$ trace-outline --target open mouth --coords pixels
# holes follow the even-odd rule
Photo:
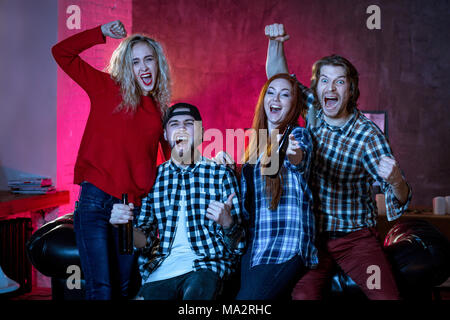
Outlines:
[[[324,97],[324,103],[326,107],[334,107],[338,102],[338,98],[334,96],[327,96],[329,97]]]
[[[151,85],[152,81],[152,74],[150,73],[144,73],[146,74],[142,74],[140,77],[143,83],[147,86]]]
[[[181,144],[189,142],[188,141],[188,136],[184,135],[180,135],[175,137],[175,144],[177,145]]]
[[[280,112],[282,108],[281,107],[276,105],[272,105],[271,107],[270,105],[270,112],[272,113],[276,113]]]

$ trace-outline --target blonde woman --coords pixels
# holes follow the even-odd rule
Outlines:
[[[127,193],[130,202],[138,208],[144,195],[148,194],[155,180],[158,145],[161,141],[167,157],[170,151],[163,137],[162,116],[167,108],[170,100],[170,78],[168,64],[161,46],[158,42],[143,35],[135,34],[127,37],[124,25],[119,21],[114,21],[74,35],[55,45],[52,49],[53,56],[60,67],[78,84],[85,90],[90,99],[90,112],[78,153],[74,171],[74,183],[81,185],[79,204],[74,216],[74,227],[85,280],[86,299],[112,299],[113,288],[117,282],[119,297],[126,297],[133,263],[133,255],[119,255],[117,248],[117,230],[108,223],[113,204],[119,202],[122,194]],[[105,72],[95,69],[79,57],[80,53],[95,45],[105,43],[108,37],[118,39],[125,38],[116,49]]]

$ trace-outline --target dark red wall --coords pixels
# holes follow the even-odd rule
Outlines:
[[[336,53],[346,57],[359,69],[361,95],[359,106],[361,110],[383,110],[388,112],[389,136],[395,155],[413,188],[413,205],[430,206],[433,196],[450,194],[449,173],[449,118],[446,105],[450,97],[448,87],[450,78],[448,61],[450,24],[448,17],[450,6],[448,1],[434,1],[426,2],[418,0],[390,1],[294,0],[290,1],[272,0],[239,1],[233,0],[201,1],[168,0],[164,1],[133,0],[132,17],[134,32],[146,32],[164,44],[171,64],[174,83],[174,102],[187,101],[199,106],[204,117],[205,128],[244,128],[250,126],[258,93],[266,78],[264,69],[267,44],[263,26],[275,22],[284,23],[291,38],[285,45],[290,68],[302,82],[308,84],[313,62],[325,55]],[[381,8],[381,30],[370,30],[366,27],[367,7],[374,4]]]

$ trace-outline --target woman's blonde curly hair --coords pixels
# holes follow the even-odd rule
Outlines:
[[[143,93],[136,79],[133,71],[132,54],[132,48],[138,43],[147,43],[155,52],[158,65],[158,75],[156,80],[156,84],[154,90],[150,94],[158,105],[162,116],[169,106],[171,97],[171,80],[169,66],[167,61],[161,44],[145,35],[139,34],[133,34],[123,40],[113,53],[106,70],[111,76],[114,81],[120,85],[123,101],[117,106],[116,111],[135,112],[140,102],[141,96]]]

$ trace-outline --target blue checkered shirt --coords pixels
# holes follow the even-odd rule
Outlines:
[[[314,244],[315,238],[315,222],[312,210],[312,194],[307,184],[312,153],[312,145],[310,136],[306,128],[296,127],[292,133],[303,151],[303,161],[297,166],[292,165],[286,157],[280,172],[283,179],[283,192],[276,210],[269,210],[270,199],[266,196],[264,180],[260,173],[260,162],[253,166],[254,206],[254,213],[245,201],[248,190],[249,183],[243,173],[241,176],[242,207],[245,219],[249,225],[251,242],[249,246],[251,251],[251,266],[266,264],[279,264],[287,261],[298,254],[306,267],[315,267],[318,263],[317,249]]]
[[[176,230],[182,190],[186,191],[185,196],[187,216],[187,226],[188,239],[192,249],[198,257],[193,266],[195,272],[201,269],[208,269],[218,274],[219,277],[223,278],[231,274],[234,269],[238,256],[242,254],[245,246],[245,238],[243,228],[240,223],[242,219],[239,200],[239,187],[236,177],[231,170],[208,159],[202,157],[200,161],[186,168],[179,167],[170,160],[159,166],[156,181],[150,193],[143,199],[140,215],[136,217],[135,227],[142,229],[147,236],[147,245],[141,252],[139,260],[139,266],[142,278],[142,284],[146,282],[151,272],[157,268],[170,253]],[[226,202],[231,193],[236,193],[231,210],[231,214],[235,222],[236,226],[229,231],[225,232],[223,227],[206,217],[206,210],[211,201]]]
[[[350,232],[376,226],[377,209],[372,197],[372,186],[376,180],[379,184],[385,196],[387,220],[391,221],[400,217],[407,208],[411,200],[412,195],[410,185],[407,201],[402,206],[396,198],[391,186],[382,179],[377,173],[378,164],[382,156],[394,157],[389,144],[383,132],[370,120],[366,117],[356,108],[350,120],[342,127],[331,126],[324,121],[322,109],[317,113],[315,126],[308,125],[314,146],[314,158],[311,173],[310,185],[314,195],[314,212],[319,221],[319,231],[344,232]],[[314,108],[315,100],[313,92],[307,87],[300,85],[309,109]]]

